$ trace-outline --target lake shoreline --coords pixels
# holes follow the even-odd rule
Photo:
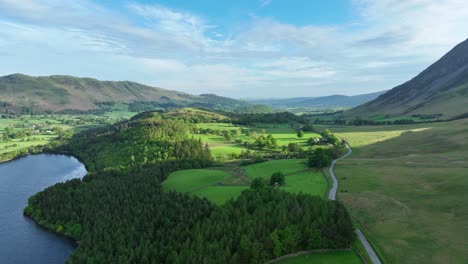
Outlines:
[[[80,179],[88,173],[84,165],[77,157],[69,153],[45,150],[40,153],[29,153],[25,155],[19,155],[11,159],[0,161],[0,185],[2,189],[0,193],[0,206],[6,213],[0,216],[0,255],[0,263],[28,263],[29,260],[34,259],[35,263],[44,264],[64,263],[77,248],[80,242],[59,229],[53,230],[55,225],[50,225],[40,217],[40,212],[36,211],[36,218],[32,217],[35,213],[31,208],[27,209],[29,205],[29,199],[53,185],[75,179]],[[27,214],[28,209],[32,215]],[[18,247],[15,245],[23,245]]]

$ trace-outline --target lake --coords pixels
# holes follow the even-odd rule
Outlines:
[[[57,235],[38,226],[31,220],[23,215],[23,210],[26,206],[29,197],[51,185],[74,178],[81,178],[87,173],[83,164],[73,157],[62,155],[40,154],[27,156],[16,160],[0,164],[0,263],[5,264],[12,263],[16,264],[23,263],[42,263],[46,264],[64,263],[75,248],[74,243],[62,236]]]

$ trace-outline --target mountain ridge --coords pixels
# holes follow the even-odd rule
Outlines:
[[[354,107],[374,99],[380,95],[386,92],[386,91],[373,92],[375,93],[362,94],[349,96],[345,95],[334,95],[315,97],[303,97],[283,98],[260,99],[248,100],[251,102],[265,104],[269,105],[273,107],[300,107],[323,108],[328,108],[341,107],[345,108],[350,107]]]
[[[444,119],[456,118],[458,116],[462,116],[468,113],[466,106],[468,103],[468,39],[457,45],[442,57],[412,79],[392,89],[386,93],[373,100],[346,112],[347,115],[355,116],[398,115],[431,115],[438,116]]]
[[[116,103],[126,103],[133,109],[138,110],[163,109],[186,106],[192,106],[203,107],[215,110],[220,109],[232,110],[250,108],[251,104],[245,101],[237,100],[212,94],[206,95],[197,95],[150,86],[131,81],[104,81],[87,77],[76,77],[67,75],[33,76],[18,73],[0,77],[0,112],[14,113],[19,112],[47,112],[56,113],[72,111],[87,112],[100,111]]]

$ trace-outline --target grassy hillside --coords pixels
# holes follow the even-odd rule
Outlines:
[[[468,103],[468,39],[458,45],[444,56],[413,79],[401,85],[396,87],[374,100],[347,112],[347,115],[354,116],[399,115],[433,115],[444,119],[461,117],[468,114],[466,107]]]
[[[125,103],[128,111],[138,112],[156,109],[165,109],[183,106],[192,106],[229,111],[235,110],[254,111],[261,109],[246,102],[213,95],[205,95],[197,96],[181,92],[167,90],[127,81],[114,82],[110,81],[101,81],[90,78],[80,78],[69,76],[34,77],[20,74],[7,75],[0,78],[0,112],[25,112],[29,113],[44,112],[104,112],[112,109],[118,103]]]
[[[468,233],[467,225],[468,221],[468,147],[468,119],[449,122],[413,125],[409,126],[335,127],[331,128],[348,139],[354,149],[353,155],[337,164],[336,173],[340,181],[338,199],[344,202],[353,217],[366,233],[386,263],[467,263]]]

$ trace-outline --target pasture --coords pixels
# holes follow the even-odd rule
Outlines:
[[[311,137],[320,137],[320,135],[314,132],[304,132],[304,136],[301,138],[297,137],[297,130],[289,126],[289,124],[257,124],[254,128],[258,130],[265,129],[267,134],[271,134],[278,139],[278,146],[286,145],[286,146],[290,143],[296,143],[304,147],[308,146],[307,145],[307,140]]]
[[[227,172],[219,170],[203,169],[192,169],[190,170],[183,170],[174,172],[169,175],[168,179],[165,180],[162,185],[164,189],[177,191],[182,192],[189,192],[198,188],[201,188],[208,185],[215,184],[221,182],[232,175]]]
[[[279,189],[293,193],[301,193],[321,196],[325,196],[327,189],[327,183],[321,171],[312,170],[307,168],[305,164],[305,160],[293,159],[289,160],[274,160],[241,167],[234,164],[230,164],[223,167],[215,167],[207,169],[197,169],[176,171],[170,174],[168,178],[162,184],[163,188],[168,191],[186,192],[200,197],[204,197],[217,204],[223,204],[228,200],[232,198],[236,198],[242,191],[250,187],[250,181],[255,178],[261,177],[268,181],[272,174],[280,171],[286,174],[286,184]]]
[[[0,120],[0,161],[9,159],[14,157],[20,153],[27,153],[28,149],[32,147],[45,145],[58,137],[57,130],[71,130],[76,133],[88,129],[113,123],[126,118],[130,116],[130,112],[116,112],[107,116],[89,115],[70,115],[66,114],[34,115],[26,115],[12,116],[4,115]]]
[[[201,129],[210,129],[214,131],[234,131],[238,130],[244,133],[233,134],[233,138],[229,141],[226,140],[224,136],[212,134],[194,134],[193,136],[201,139],[203,143],[208,143],[214,157],[218,159],[222,157],[227,158],[226,156],[232,154],[238,155],[243,151],[251,150],[256,152],[275,151],[281,151],[282,146],[286,146],[291,143],[296,143],[303,147],[304,149],[308,147],[307,140],[311,137],[320,137],[320,135],[314,132],[305,132],[302,138],[297,137],[297,131],[288,124],[258,124],[249,127],[245,126],[239,126],[227,123],[200,123],[195,125]],[[278,147],[274,149],[260,149],[246,146],[240,143],[236,143],[236,139],[242,142],[254,142],[256,137],[261,135],[266,136],[270,134],[276,139],[277,139]],[[250,131],[255,133],[255,135],[251,137],[246,135],[245,131]]]
[[[395,126],[331,127],[332,130],[347,138],[354,150],[353,155],[337,164],[335,171],[340,182],[337,196],[346,206],[354,219],[362,228],[384,262],[391,263],[468,263],[468,237],[467,233],[468,213],[468,132],[468,119],[448,122]]]
[[[260,178],[269,179],[272,174],[276,172],[281,172],[286,175],[297,172],[302,171],[307,169],[306,160],[296,159],[285,159],[283,160],[273,160],[265,162],[255,164],[243,167],[247,175],[252,179],[256,178]]]
[[[178,171],[171,173],[168,177],[162,184],[163,190],[172,191],[184,192],[201,197],[204,197],[217,204],[223,204],[229,199],[237,197],[241,192],[250,187],[247,185],[240,185],[232,180],[235,176],[222,168],[214,168],[210,169],[195,169]]]
[[[325,197],[327,190],[327,183],[321,171],[309,171],[311,170],[292,174],[285,176],[286,183],[285,186],[281,187],[282,190],[293,193],[301,193],[320,196]]]

